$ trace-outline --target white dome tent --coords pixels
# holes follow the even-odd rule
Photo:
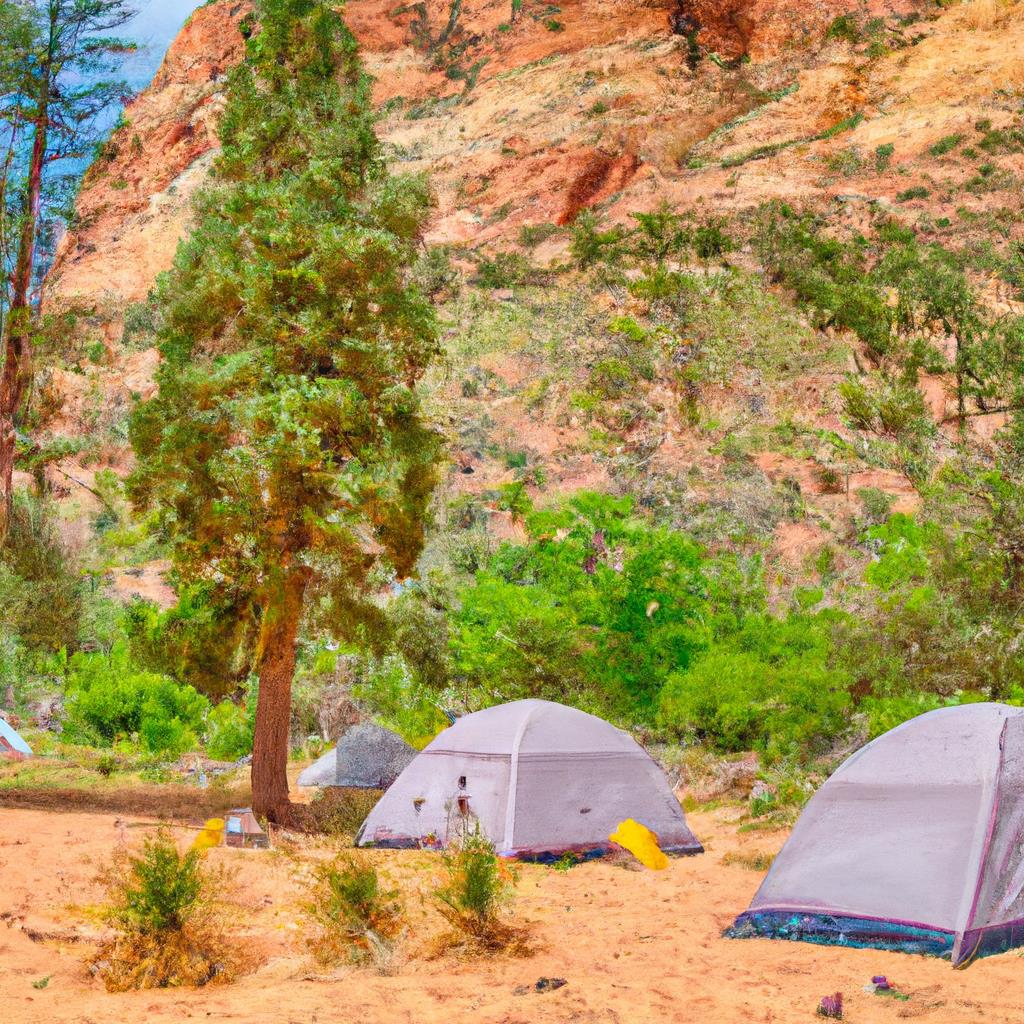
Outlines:
[[[685,817],[661,770],[632,737],[599,718],[551,701],[521,700],[467,715],[436,737],[399,776],[368,816],[357,839],[360,846],[406,847],[441,846],[468,825],[477,825],[503,855],[547,859],[571,852],[591,856],[610,849],[609,835],[623,819],[634,818],[656,833],[664,851],[691,855],[703,849],[686,825]]]
[[[736,938],[765,937],[888,949],[949,957],[958,966],[978,957],[1024,944],[1024,709],[990,702],[939,709],[908,721],[871,742],[849,758],[811,799],[748,909],[726,933]]]

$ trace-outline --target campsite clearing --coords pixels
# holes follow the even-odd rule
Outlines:
[[[1020,957],[1014,953],[984,959],[958,973],[944,961],[902,954],[763,940],[734,942],[719,935],[752,897],[764,874],[746,866],[781,848],[785,832],[738,832],[739,805],[687,815],[690,825],[708,847],[704,856],[673,859],[667,871],[630,870],[609,861],[593,861],[564,872],[527,864],[522,871],[516,918],[531,925],[538,949],[532,958],[495,958],[472,962],[418,959],[418,953],[439,926],[429,907],[409,898],[412,927],[404,957],[393,977],[349,969],[324,976],[305,955],[298,904],[310,867],[333,850],[328,843],[299,840],[266,852],[214,849],[210,862],[237,868],[236,894],[240,909],[230,929],[257,952],[263,965],[233,985],[110,995],[88,974],[83,961],[97,929],[87,910],[102,894],[93,878],[122,837],[141,838],[130,817],[4,809],[0,859],[4,888],[0,903],[0,999],[16,1024],[135,1024],[144,1021],[222,1020],[258,1024],[453,1022],[624,1024],[685,1020],[707,1024],[742,1021],[808,1024],[822,995],[842,990],[847,1020],[870,1024],[918,1018],[931,1024],[1020,1021],[1024,1015]],[[436,854],[411,851],[371,851],[369,855],[409,891],[428,890],[437,863]],[[901,1002],[863,991],[872,976],[885,975],[911,999]],[[535,991],[541,977],[568,979],[555,991]],[[44,989],[32,984],[49,975]]]

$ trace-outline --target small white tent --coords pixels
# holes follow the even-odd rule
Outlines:
[[[32,756],[32,750],[11,725],[0,716],[0,756],[8,755],[21,756]]]
[[[700,853],[703,848],[687,827],[682,809],[658,766],[631,736],[597,717],[550,701],[522,700],[467,715],[436,737],[399,776],[368,816],[358,838],[359,845],[402,847],[443,844],[470,824],[477,824],[503,855],[546,858],[567,852],[596,853],[610,849],[609,835],[623,819],[634,818],[656,833],[665,852]]]

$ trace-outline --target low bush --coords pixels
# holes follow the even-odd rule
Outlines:
[[[197,747],[210,704],[190,686],[179,684],[169,677],[138,670],[132,662],[126,644],[116,644],[111,653],[78,653],[70,661],[65,691],[66,713],[65,731],[69,740],[109,747],[122,740],[136,739],[148,752],[175,755]]]
[[[311,832],[334,837],[350,842],[354,840],[366,818],[381,796],[381,791],[350,788],[326,787],[321,789],[312,802],[303,809],[302,817],[304,826]]]
[[[477,826],[450,845],[443,855],[445,877],[434,893],[435,905],[453,930],[446,938],[447,945],[475,953],[524,948],[524,937],[522,931],[509,925],[502,917],[514,898],[517,877],[513,869],[497,855],[493,843],[482,834]]]
[[[140,853],[119,852],[103,877],[109,898],[100,915],[114,930],[114,936],[103,942],[92,961],[92,967],[109,991],[203,985],[216,981],[229,981],[241,972],[246,962],[237,948],[229,942],[221,922],[224,876],[205,869],[198,850],[181,853],[171,838],[163,832],[146,840]]]
[[[522,285],[540,283],[544,278],[544,274],[534,266],[528,258],[517,252],[496,252],[492,257],[481,256],[477,263],[477,282],[482,288],[501,289]]]
[[[312,953],[318,962],[327,965],[342,963],[371,964],[382,971],[389,966],[397,943],[404,928],[405,912],[397,890],[385,889],[375,865],[367,859],[349,853],[317,869],[310,899],[303,908],[316,929],[309,940]]]

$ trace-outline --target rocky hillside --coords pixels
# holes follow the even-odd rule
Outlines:
[[[838,384],[873,363],[860,340],[837,325],[808,315],[781,284],[766,287],[761,264],[748,242],[756,209],[773,199],[820,212],[840,236],[863,232],[882,214],[915,228],[920,237],[993,258],[972,260],[971,273],[995,312],[1019,310],[1020,292],[995,267],[1021,238],[1023,146],[1016,145],[1024,86],[1024,4],[979,0],[945,8],[920,0],[892,3],[665,0],[460,0],[395,6],[391,0],[349,0],[346,17],[362,44],[394,168],[430,174],[438,199],[428,241],[446,249],[451,266],[433,283],[448,325],[449,357],[433,382],[437,415],[449,425],[453,452],[447,508],[474,506],[498,536],[516,531],[515,514],[494,496],[519,483],[533,499],[586,487],[628,492],[713,541],[726,535],[771,552],[784,578],[815,576],[815,557],[835,547],[840,564],[860,556],[843,541],[864,510],[861,495],[880,493],[902,511],[917,507],[920,487],[901,463],[861,444],[839,400]],[[46,383],[50,435],[89,439],[57,466],[55,482],[75,507],[93,512],[96,469],[128,467],[123,421],[134,398],[147,395],[155,362],[146,296],[188,225],[190,197],[206,178],[216,152],[215,126],[225,77],[242,52],[248,4],[221,0],[200,8],[171,49],[152,86],[137,99],[82,186],[75,229],[65,238],[47,286],[50,308],[75,308],[77,348],[55,360]],[[738,247],[727,258],[738,274],[728,291],[712,288],[693,301],[687,323],[669,323],[621,285],[569,269],[572,226],[586,209],[613,226],[665,204],[701,218],[720,218]],[[940,462],[951,449],[953,401],[948,373],[922,374],[918,385],[939,431],[932,445]],[[649,351],[632,364],[617,327],[625,317],[641,325]],[[1006,421],[1005,413],[972,408],[969,427],[981,445]],[[607,387],[594,377],[611,358],[628,365],[623,379]],[[692,350],[702,352],[701,373],[684,381],[678,372]]]

